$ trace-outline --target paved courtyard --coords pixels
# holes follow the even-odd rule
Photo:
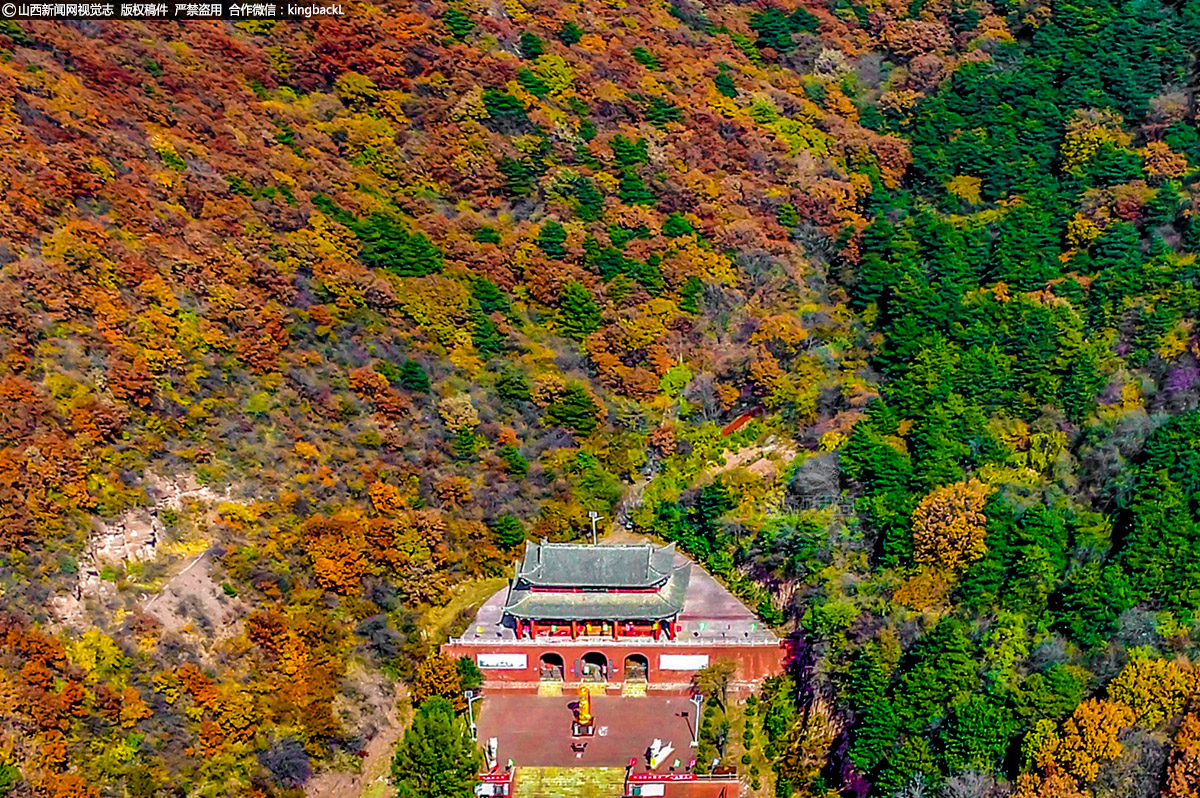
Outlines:
[[[578,700],[575,696],[549,697],[507,694],[486,696],[478,715],[478,737],[483,744],[491,737],[498,738],[498,759],[501,765],[511,757],[516,767],[624,767],[634,756],[639,760],[634,772],[645,772],[645,752],[656,737],[673,745],[675,750],[668,759],[680,758],[685,769],[694,753],[690,746],[695,707],[686,697],[592,697],[592,712],[595,717],[596,735],[577,739],[589,743],[580,757],[571,750],[572,705]],[[669,772],[670,760],[657,771]]]

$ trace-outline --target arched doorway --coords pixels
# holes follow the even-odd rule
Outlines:
[[[543,681],[562,682],[564,678],[564,661],[561,655],[552,652],[548,652],[541,655],[539,666],[540,679]]]
[[[581,662],[581,680],[587,682],[606,682],[608,678],[608,658],[600,652],[589,652],[583,655]]]
[[[625,681],[637,681],[644,682],[648,681],[648,659],[644,655],[638,654],[630,654],[625,658],[624,665],[624,675]]]

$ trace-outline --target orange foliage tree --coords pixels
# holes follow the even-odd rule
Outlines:
[[[319,584],[324,588],[338,593],[347,594],[359,589],[368,564],[364,556],[367,546],[360,519],[350,514],[343,514],[332,517],[315,517],[304,525],[305,544],[313,565],[313,572]]]
[[[1185,716],[1174,739],[1174,746],[1169,758],[1164,788],[1162,794],[1162,798],[1200,798],[1200,716],[1193,712]]]
[[[1134,722],[1134,713],[1126,704],[1096,699],[1088,699],[1079,705],[1063,725],[1062,733],[1052,755],[1065,772],[1073,776],[1083,783],[1089,783],[1097,778],[1100,766],[1116,758],[1124,748],[1118,739],[1121,733]]]

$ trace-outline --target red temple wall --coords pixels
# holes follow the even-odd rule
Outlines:
[[[663,798],[739,798],[741,784],[736,778],[717,778],[661,777],[657,778],[652,774],[645,774],[643,778],[627,781],[625,788],[625,797],[641,794],[658,794],[658,790],[651,791],[646,789],[647,785],[661,785]],[[635,789],[642,786],[641,793]]]
[[[553,639],[540,639],[489,643],[447,643],[442,646],[442,653],[453,658],[468,656],[478,663],[478,655],[524,655],[526,659],[524,668],[499,668],[481,667],[486,686],[492,689],[535,692],[541,679],[540,668],[542,654],[558,654],[563,660],[564,686],[577,685],[580,681],[581,666],[584,654],[603,653],[608,663],[607,683],[619,687],[624,681],[625,658],[641,654],[648,662],[648,690],[685,694],[696,670],[662,669],[660,662],[661,655],[707,655],[709,664],[719,659],[731,659],[739,664],[732,681],[736,690],[746,690],[757,686],[764,678],[784,672],[785,652],[782,643],[775,645],[688,644],[683,642],[657,643],[651,640],[621,641],[604,640],[576,641]]]

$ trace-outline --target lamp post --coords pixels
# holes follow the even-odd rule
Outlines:
[[[596,545],[597,541],[596,536],[596,522],[604,518],[595,511],[589,511],[588,517],[591,522],[591,532],[593,545]]]
[[[473,690],[465,690],[463,694],[468,703],[468,712],[469,726],[473,739],[477,740],[477,730],[473,712],[473,703],[482,698],[482,695]]]
[[[695,720],[693,727],[693,738],[689,747],[698,747],[698,735],[701,719],[700,711],[705,697],[702,694],[696,693],[691,696],[690,701],[696,706]]]

